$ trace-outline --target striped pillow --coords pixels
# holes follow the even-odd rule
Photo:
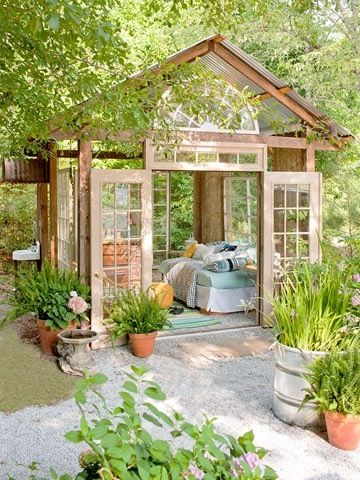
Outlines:
[[[215,261],[212,263],[205,266],[203,267],[206,269],[214,272],[219,273],[237,270],[241,269],[245,264],[246,262],[247,261],[243,258],[229,258],[227,259]]]

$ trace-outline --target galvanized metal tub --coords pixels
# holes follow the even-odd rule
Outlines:
[[[308,403],[300,410],[298,410],[306,394],[304,390],[309,387],[309,383],[302,376],[307,373],[307,366],[313,359],[327,355],[325,352],[307,351],[289,347],[278,342],[275,347],[275,357],[276,359],[275,370],[273,408],[274,414],[281,420],[286,423],[303,427],[308,426],[317,426],[325,424],[323,417],[317,414],[314,403]]]

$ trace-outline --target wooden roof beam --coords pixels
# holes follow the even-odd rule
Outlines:
[[[273,97],[285,106],[310,126],[315,127],[320,121],[316,119],[295,101],[282,92],[255,70],[234,55],[220,44],[214,43],[214,49],[215,53],[230,65],[239,71],[250,80],[258,85]]]
[[[250,99],[256,101],[260,101],[260,102],[273,97],[269,92],[264,92],[264,93],[257,95],[254,96]],[[277,89],[280,94],[286,94],[292,90],[293,89],[289,86],[285,86],[278,89]]]

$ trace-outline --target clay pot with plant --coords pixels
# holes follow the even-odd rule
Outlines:
[[[83,321],[89,321],[85,313],[88,308],[89,287],[83,283],[76,272],[62,271],[45,262],[40,272],[34,269],[21,275],[17,283],[16,288],[8,300],[13,307],[6,320],[11,321],[26,313],[33,313],[37,321],[42,351],[48,355],[52,355],[54,345],[58,339],[57,334],[64,330],[77,328]]]
[[[115,339],[125,335],[129,335],[132,351],[135,356],[142,357],[149,357],[153,352],[155,342],[158,332],[164,329],[169,323],[167,310],[161,307],[156,298],[147,292],[134,290],[125,290],[115,299],[110,308],[107,322],[110,328],[112,336]]]
[[[324,413],[329,441],[335,447],[346,450],[354,450],[360,447],[360,354],[358,350],[344,352],[334,352],[325,357],[317,359],[310,364],[308,373],[305,377],[311,386],[307,389],[303,404],[310,402],[315,402],[318,413]]]
[[[293,267],[292,272],[285,274],[281,288],[271,300],[273,311],[270,319],[277,340],[275,350],[276,363],[275,370],[273,408],[275,415],[284,422],[304,427],[323,424],[323,415],[319,415],[314,402],[308,402],[299,410],[305,396],[304,391],[309,387],[306,376],[308,366],[314,358],[325,357],[335,349],[345,351],[360,348],[360,330],[357,326],[359,320],[359,308],[354,301],[359,282],[346,271],[341,271],[336,265],[301,262]]]

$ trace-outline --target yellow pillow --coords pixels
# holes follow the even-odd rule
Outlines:
[[[186,249],[183,255],[183,257],[192,258],[198,246],[198,244],[194,244],[196,243],[189,245]]]

